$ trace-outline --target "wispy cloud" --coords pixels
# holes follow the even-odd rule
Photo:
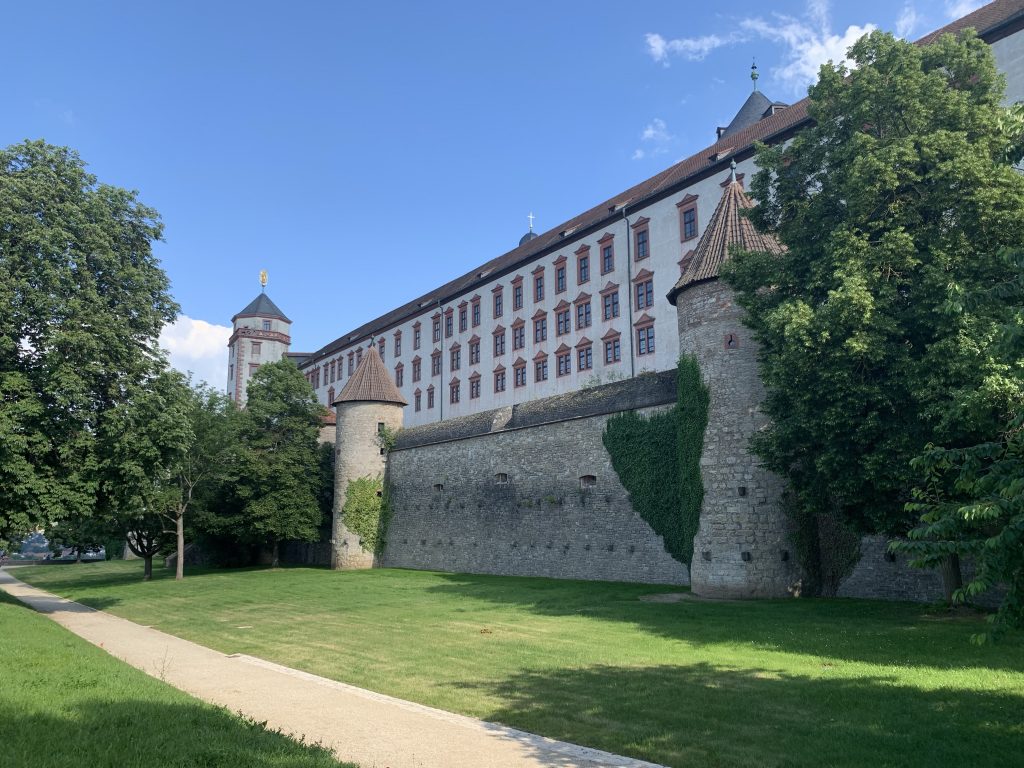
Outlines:
[[[921,18],[912,2],[907,2],[903,7],[896,21],[895,28],[895,32],[896,36],[904,39],[911,39],[921,20]]]
[[[990,0],[946,0],[944,4],[946,13],[949,20],[954,20],[962,17],[986,4]]]
[[[648,157],[653,157],[667,153],[670,142],[675,138],[670,132],[665,121],[660,118],[654,118],[643,130],[640,135],[640,139],[643,145],[635,149],[631,159],[638,160]]]
[[[655,33],[647,33],[646,38],[649,55],[657,62],[667,65],[670,58],[676,56],[691,60],[701,60],[717,48],[734,45],[756,38],[765,39],[782,46],[782,64],[771,69],[771,74],[782,89],[792,94],[798,94],[816,79],[820,66],[830,60],[837,63],[845,61],[847,49],[861,36],[877,28],[876,24],[850,25],[842,32],[833,31],[829,17],[829,3],[825,0],[809,0],[804,14],[798,17],[775,13],[768,18],[750,17],[739,20],[737,30],[726,35],[711,34],[700,37],[669,39]]]
[[[691,38],[679,38],[667,40],[657,33],[647,33],[646,38],[648,54],[656,61],[668,67],[672,56],[680,56],[688,60],[697,61],[703,60],[708,54],[718,48],[736,43],[741,41],[742,35],[734,32],[724,36],[714,34]]]
[[[181,315],[175,322],[164,327],[159,338],[159,345],[168,352],[171,366],[185,373],[191,372],[195,381],[205,381],[215,388],[223,389],[227,378],[227,343],[232,331],[230,327],[213,324]]]

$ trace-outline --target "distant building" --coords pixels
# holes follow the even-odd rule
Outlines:
[[[265,293],[261,292],[258,296],[232,318],[233,332],[228,343],[228,370],[227,395],[241,407],[245,404],[248,381],[261,364],[280,361],[288,352],[291,339],[290,332],[291,322]]]

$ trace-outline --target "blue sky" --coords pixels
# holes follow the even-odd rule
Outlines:
[[[35,137],[75,148],[101,180],[139,190],[141,199],[162,213],[167,239],[155,247],[182,307],[182,318],[163,337],[175,364],[223,387],[229,318],[257,294],[259,269],[270,271],[269,294],[293,321],[293,350],[314,351],[340,334],[515,246],[534,211],[537,230],[546,230],[713,142],[715,125],[726,124],[750,91],[749,66],[757,58],[761,91],[787,103],[802,97],[820,62],[837,56],[870,25],[915,38],[979,6],[980,2],[813,1],[702,3],[663,0],[628,5],[590,2],[345,2],[37,2],[6,6],[0,62],[7,73],[0,137],[4,145]]]

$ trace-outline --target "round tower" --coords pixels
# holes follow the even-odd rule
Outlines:
[[[277,362],[287,354],[290,346],[290,328],[291,322],[262,289],[260,294],[232,318],[233,331],[228,343],[228,377],[226,391],[228,397],[241,407],[245,405],[247,385],[250,378],[263,363]],[[261,274],[261,285],[266,286],[266,272]]]
[[[371,344],[341,393],[332,404],[336,408],[335,467],[335,486],[333,512],[331,567],[347,569],[371,568],[374,564],[374,553],[365,549],[359,536],[345,525],[343,511],[349,482],[358,478],[383,476],[386,464],[386,452],[380,436],[385,431],[395,432],[403,426],[403,408],[408,404],[390,378],[374,344]]]
[[[712,597],[785,597],[799,576],[792,555],[785,516],[781,508],[782,480],[764,467],[748,446],[751,437],[767,423],[759,406],[765,397],[757,363],[758,349],[750,331],[742,324],[743,312],[729,286],[719,279],[719,270],[733,248],[780,253],[782,246],[773,238],[758,233],[741,211],[753,205],[735,175],[735,164],[721,200],[695,249],[684,257],[682,276],[667,297],[677,307],[680,353],[696,358],[709,393],[708,419],[700,462],[704,494],[691,568],[691,589],[698,595]]]

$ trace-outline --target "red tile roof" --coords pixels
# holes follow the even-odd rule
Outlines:
[[[784,140],[808,122],[806,98],[722,139],[654,176],[503,254],[473,270],[339,337],[311,355],[307,362],[313,362],[335,353],[351,342],[378,334],[431,307],[441,305],[487,282],[530,263],[536,258],[622,218],[624,209],[634,210],[661,197],[677,192],[703,177],[727,169],[731,160],[745,158],[752,154],[754,142],[771,143]],[[1000,38],[1007,28],[1024,20],[1024,0],[997,0],[919,39],[919,44],[930,42],[940,35],[974,27],[989,42]]]
[[[363,401],[396,403],[404,406],[408,404],[392,381],[378,353],[375,345],[368,348],[361,361],[343,389],[332,405],[336,405],[343,402],[352,402]]]

